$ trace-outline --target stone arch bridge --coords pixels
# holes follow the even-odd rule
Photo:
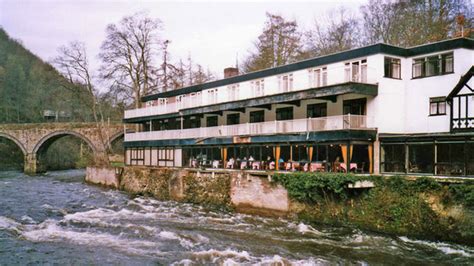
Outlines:
[[[104,141],[101,140],[100,132],[95,123],[34,123],[30,124],[0,124],[0,138],[5,138],[15,143],[23,153],[24,157],[24,171],[28,174],[36,174],[38,171],[38,162],[39,154],[44,151],[55,141],[64,136],[74,136],[86,142],[93,152],[95,161],[102,160],[108,145],[120,138],[124,135],[124,128],[123,124],[109,124],[102,127]]]

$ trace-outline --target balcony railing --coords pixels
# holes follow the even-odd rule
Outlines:
[[[180,100],[182,101],[146,107],[138,109],[126,110],[124,116],[125,119],[150,116],[178,112],[182,109],[192,108],[197,107],[235,101],[249,99],[257,97],[267,96],[294,91],[299,91],[311,88],[318,87],[317,84],[322,87],[340,84],[351,81],[354,82],[373,84],[377,83],[375,76],[377,71],[369,67],[357,75],[347,76],[344,68],[337,67],[328,69],[325,85],[321,82],[315,82],[315,84],[308,84],[308,74],[301,74],[295,75],[293,85],[289,88],[279,87],[276,80],[265,81],[265,88],[260,91],[258,91],[250,87],[250,82],[242,82],[242,84],[238,89],[232,90],[226,87],[219,87],[218,92],[210,93],[203,91],[192,96],[188,95]],[[276,76],[270,78],[278,79]],[[306,80],[303,82],[300,80]]]
[[[177,130],[151,131],[143,132],[129,133],[125,134],[125,141],[139,141],[156,140],[179,139],[199,138],[222,137],[241,136],[264,135],[268,135],[292,133],[299,133],[325,131],[347,129],[367,129],[372,127],[372,123],[368,116],[361,115],[342,115],[338,116],[333,116],[318,118],[313,118],[278,121],[273,121],[257,123],[248,123],[244,124],[209,127],[196,128]]]

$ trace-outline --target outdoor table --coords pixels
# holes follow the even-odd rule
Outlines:
[[[347,172],[347,165],[345,163],[341,163],[339,166],[340,168],[346,172]],[[350,169],[348,170],[357,169],[357,163],[350,163]]]

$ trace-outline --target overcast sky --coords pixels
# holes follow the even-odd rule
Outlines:
[[[12,38],[19,39],[29,49],[47,61],[54,57],[58,47],[74,40],[85,42],[94,67],[98,66],[97,54],[105,35],[105,28],[107,24],[118,22],[122,17],[142,11],[147,12],[150,17],[159,18],[164,24],[164,37],[172,41],[170,48],[172,60],[184,59],[190,54],[195,62],[199,63],[221,77],[223,68],[235,65],[237,52],[241,60],[245,56],[248,50],[252,48],[252,43],[262,31],[266,11],[280,14],[291,19],[296,19],[301,27],[308,28],[315,19],[329,10],[342,6],[357,11],[360,5],[367,2],[363,0],[327,1],[240,1],[152,1],[122,0],[0,0],[0,26],[4,28]]]

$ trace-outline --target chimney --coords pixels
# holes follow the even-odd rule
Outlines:
[[[238,68],[233,67],[229,67],[224,69],[224,78],[228,78],[239,75],[239,71]]]

